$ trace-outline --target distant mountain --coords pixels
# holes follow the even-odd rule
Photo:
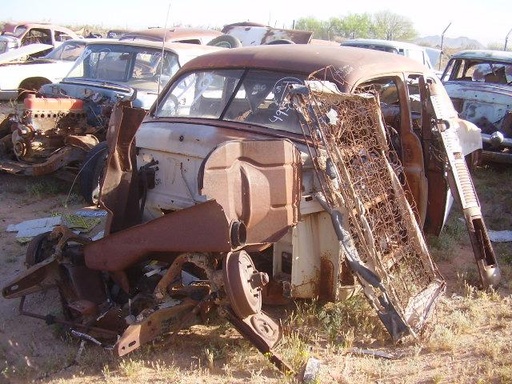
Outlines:
[[[459,49],[463,48],[470,49],[483,49],[486,47],[476,40],[466,37],[462,37],[454,38],[444,37],[443,44],[443,48],[452,48]],[[435,35],[437,36],[428,36],[419,38],[415,40],[416,44],[433,47],[440,48],[441,44],[441,36]]]

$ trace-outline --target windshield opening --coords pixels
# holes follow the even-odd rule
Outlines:
[[[66,78],[75,80],[80,79],[93,80],[107,82],[122,83],[137,89],[157,92],[159,87],[163,87],[172,76],[179,68],[178,56],[173,53],[165,52],[163,56],[161,50],[119,45],[93,45],[86,48]]]
[[[242,122],[300,134],[302,133],[297,114],[285,100],[285,92],[288,85],[293,84],[304,84],[304,75],[292,75],[260,70],[217,70],[215,71],[199,71],[185,75],[175,82],[155,111],[155,117],[176,117],[201,118]]]

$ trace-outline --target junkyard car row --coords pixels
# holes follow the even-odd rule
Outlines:
[[[4,170],[27,174],[55,170],[64,162],[46,154],[43,162],[37,162],[39,141],[58,138],[70,148],[88,148],[107,140],[89,167],[89,193],[108,214],[104,238],[93,241],[62,226],[33,240],[27,253],[28,269],[3,288],[3,297],[27,300],[32,293],[57,287],[61,296],[63,314],[52,321],[68,325],[75,336],[111,347],[122,356],[164,333],[175,332],[216,309],[283,372],[295,370],[273,350],[282,337],[281,321],[266,314],[263,305],[293,299],[341,300],[359,284],[394,341],[420,333],[446,286],[430,256],[422,234],[440,234],[453,198],[462,207],[483,287],[498,284],[500,272],[464,157],[482,149],[481,131],[472,123],[460,118],[438,76],[419,62],[399,55],[351,47],[296,44],[280,35],[280,43],[230,49],[173,43],[152,43],[136,37],[131,43],[116,41],[89,43],[64,81],[43,86],[38,97],[26,98],[24,117],[10,116],[8,139],[2,139],[4,151],[10,150],[28,165],[3,165]],[[60,121],[56,127],[46,122],[47,112],[54,104]],[[41,318],[40,314],[21,310],[25,315]],[[101,176],[101,190],[92,191]]]

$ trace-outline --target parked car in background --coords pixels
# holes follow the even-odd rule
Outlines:
[[[376,39],[351,39],[341,42],[341,46],[348,46],[372,49],[397,54],[411,58],[421,63],[430,69],[435,71],[436,69],[432,64],[428,54],[424,47],[411,43],[397,41]]]
[[[449,61],[442,76],[443,83],[461,117],[474,123],[482,130],[483,148],[482,160],[495,162],[512,163],[512,52],[485,50],[466,50],[454,54]]]
[[[0,143],[0,170],[15,174],[30,175],[39,175],[52,173],[58,171],[72,171],[75,176],[81,167],[86,166],[80,173],[84,196],[91,202],[91,173],[96,172],[93,161],[85,156],[99,156],[106,151],[106,145],[102,145],[91,153],[91,149],[104,141],[112,107],[120,101],[128,101],[135,107],[146,111],[155,100],[159,92],[175,72],[185,63],[194,57],[221,48],[191,44],[169,43],[160,43],[148,41],[119,41],[111,39],[91,39],[69,72],[60,82],[43,85],[36,96],[25,98],[23,109],[8,116],[2,124]]]
[[[174,42],[205,45],[222,34],[220,31],[210,29],[206,29],[183,27],[163,28],[158,27],[154,28],[151,28],[124,33],[118,38],[121,40],[138,40]]]
[[[449,190],[446,175],[457,182],[464,176],[464,197],[476,200],[463,156],[481,148],[480,132],[473,124],[460,119],[436,74],[415,60],[371,50],[308,44],[283,44],[223,49],[194,58],[178,70],[139,125],[140,110],[116,104],[108,135],[109,155],[99,200],[108,215],[104,238],[94,241],[77,236],[62,227],[33,241],[26,256],[33,266],[1,290],[6,298],[24,297],[50,284],[58,286],[66,319],[51,318],[80,330],[82,338],[108,347],[121,356],[167,332],[180,337],[179,329],[207,316],[214,308],[280,370],[290,374],[293,369],[275,353],[274,347],[282,337],[282,319],[274,319],[264,311],[263,304],[289,303],[293,299],[317,299],[321,302],[345,300],[359,283],[393,340],[420,333],[446,286],[430,257],[422,232],[439,233],[447,213]],[[484,283],[497,283],[496,265],[488,265],[493,247],[484,242],[485,228],[477,206],[471,204],[471,220],[477,221],[479,238],[471,237],[478,250],[485,246],[485,257],[475,252]],[[460,197],[458,187],[450,191]]]
[[[250,46],[270,44],[306,44],[311,43],[313,32],[301,30],[278,28],[258,23],[250,22],[245,22],[239,22],[226,25],[222,28],[222,33],[237,39],[242,46]]]
[[[16,61],[0,64],[0,100],[11,100],[20,98],[24,98],[27,94],[37,92],[42,85],[57,82],[63,79],[68,73],[72,67],[75,61],[80,55],[84,49],[87,42],[87,39],[73,39],[64,42],[45,56],[38,58],[20,62]]]
[[[424,47],[425,51],[427,54],[430,60],[432,66],[438,73],[442,74],[443,68],[444,70],[443,57],[443,52],[438,48],[428,47]]]
[[[51,46],[50,49],[56,47],[66,40],[81,38],[75,32],[68,28],[48,23],[37,23],[24,22],[20,23],[5,23],[0,36],[0,54],[24,46],[34,44],[46,44]],[[37,55],[41,56],[48,52],[46,52]]]
[[[105,37],[108,38],[119,39],[122,35],[127,33],[131,31],[130,30],[118,29],[114,29],[112,30],[108,30]]]

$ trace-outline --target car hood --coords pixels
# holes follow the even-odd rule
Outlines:
[[[493,97],[497,101],[501,100],[504,102],[512,103],[512,85],[479,82],[459,81],[448,81],[443,83],[446,90],[451,98],[456,97],[466,99],[478,99],[485,95],[489,95],[486,97]]]
[[[0,64],[18,60],[24,57],[38,53],[43,51],[48,50],[53,48],[53,46],[48,44],[29,44],[31,45],[24,46],[16,49],[10,50],[4,53],[0,54]]]
[[[142,90],[137,90],[122,82],[101,81],[94,79],[70,78],[65,78],[59,83],[42,85],[40,92],[43,96],[54,97],[60,97],[65,96],[80,99],[84,99],[100,95],[109,98],[113,101],[122,100],[133,100],[133,106],[138,108],[149,109],[155,100],[157,96],[156,92],[150,92]]]

